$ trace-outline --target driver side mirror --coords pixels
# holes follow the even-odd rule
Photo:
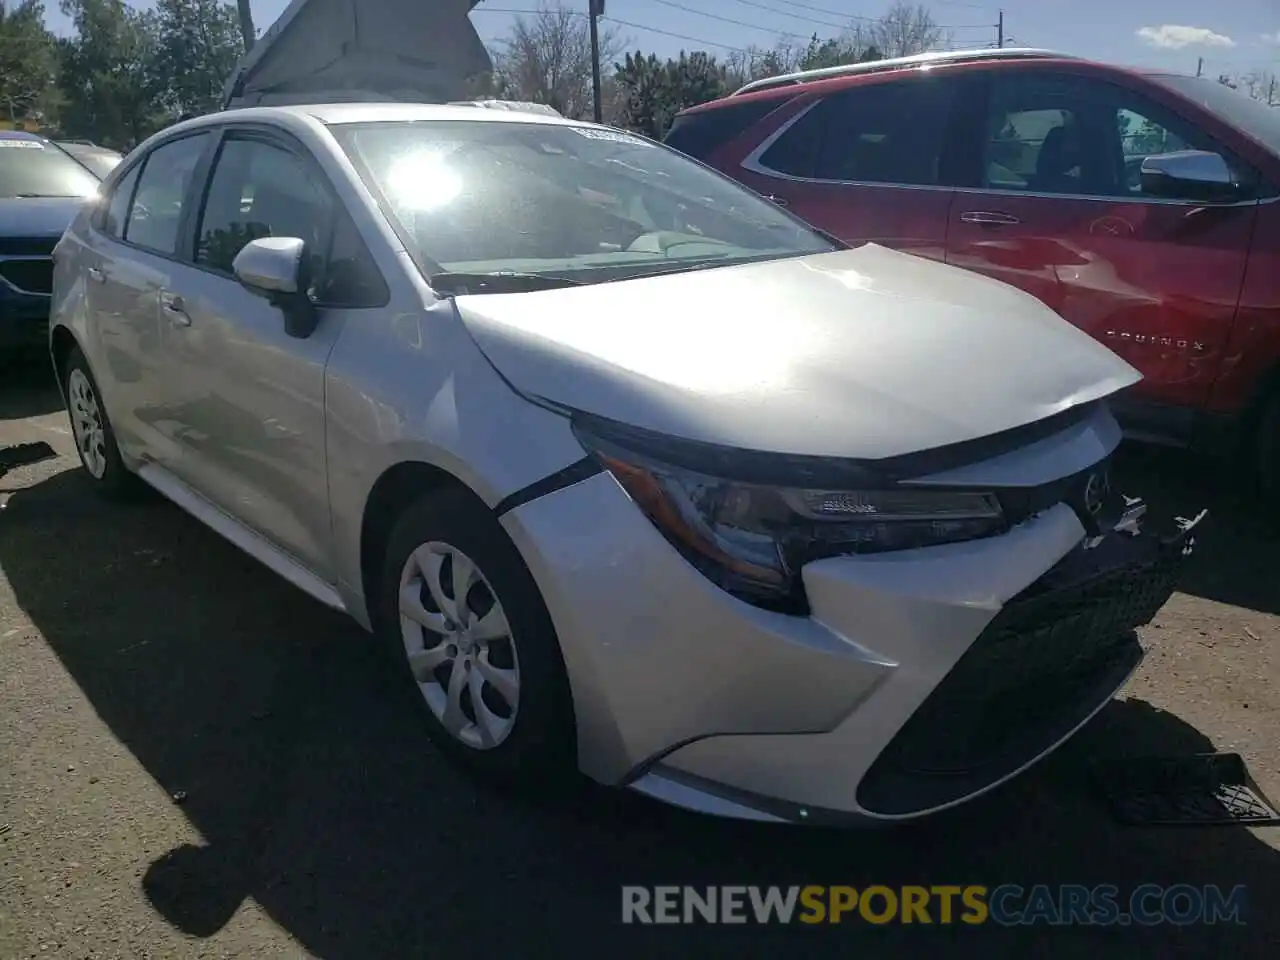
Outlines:
[[[238,282],[251,292],[266,299],[282,310],[286,333],[291,337],[305,339],[313,333],[318,321],[316,309],[308,294],[310,284],[309,265],[305,240],[293,237],[263,237],[248,242],[234,258],[232,268]]]
[[[1242,186],[1223,157],[1215,152],[1188,150],[1148,156],[1143,160],[1140,168],[1141,188],[1145,195],[1159,198],[1228,203],[1243,199]]]

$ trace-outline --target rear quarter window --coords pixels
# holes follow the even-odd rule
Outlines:
[[[700,160],[704,160],[719,147],[735,138],[751,126],[784,104],[790,99],[767,98],[762,100],[745,100],[735,105],[731,99],[716,108],[678,115],[663,141],[667,146]]]

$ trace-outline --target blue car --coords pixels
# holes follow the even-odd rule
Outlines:
[[[52,272],[52,250],[83,203],[96,194],[100,182],[95,175],[46,138],[31,133],[0,131],[0,351],[43,344],[47,338]]]

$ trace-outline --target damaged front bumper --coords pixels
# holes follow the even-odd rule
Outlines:
[[[876,759],[859,786],[857,801],[862,808],[880,816],[899,817],[942,807],[985,791],[1053,750],[1101,708],[1125,682],[1144,656],[1134,630],[1149,623],[1174,592],[1184,559],[1194,551],[1196,533],[1207,511],[1191,519],[1177,518],[1167,531],[1143,530],[1148,507],[1139,499],[1125,498],[1108,523],[1090,515],[1089,535],[1069,554],[1003,608]]]

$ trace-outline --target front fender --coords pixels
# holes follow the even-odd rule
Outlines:
[[[364,510],[374,486],[387,470],[406,462],[425,463],[456,477],[492,508],[507,496],[583,458],[585,452],[573,437],[566,418],[523,399],[498,375],[471,338],[448,299],[415,310],[391,314],[379,322],[347,324],[329,362],[326,387],[327,452],[337,577],[343,595],[363,601],[360,545]],[[362,602],[348,606],[364,610]]]

